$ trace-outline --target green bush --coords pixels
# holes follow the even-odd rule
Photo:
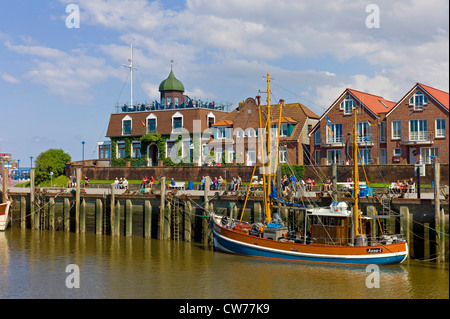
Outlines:
[[[35,173],[35,184],[38,185],[46,181],[51,181],[50,172],[53,172],[53,180],[60,176],[64,174],[66,162],[67,163],[71,161],[71,156],[63,151],[62,149],[50,149],[40,154],[39,154],[36,160]]]

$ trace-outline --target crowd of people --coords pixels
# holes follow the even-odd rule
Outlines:
[[[398,193],[402,193],[411,192],[413,191],[415,187],[415,183],[412,177],[408,180],[409,181],[405,180],[402,182],[399,180],[398,179],[394,186],[394,192]]]

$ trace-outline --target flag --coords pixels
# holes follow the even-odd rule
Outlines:
[[[326,115],[326,119],[327,123],[331,123],[331,119]]]
[[[368,121],[369,126],[374,126],[377,125],[373,123],[369,121]]]
[[[334,134],[330,126],[327,126],[328,132],[328,134],[331,138]]]
[[[142,120],[140,121],[143,127],[146,128],[146,125],[145,124]]]

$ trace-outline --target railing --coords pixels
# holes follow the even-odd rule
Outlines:
[[[322,138],[322,146],[343,145],[343,136],[341,135],[332,135],[334,136],[329,136]]]
[[[230,103],[221,103],[209,102],[205,102],[201,100],[189,100],[179,104],[172,103],[162,104],[156,101],[150,103],[140,103],[137,105],[130,106],[126,104],[122,105],[116,104],[116,113],[125,112],[139,112],[161,110],[180,109],[203,108],[207,109],[225,111],[229,111]]]
[[[412,132],[408,132],[410,133],[407,135],[402,135],[402,142],[405,144],[420,144],[422,143],[429,144],[433,143],[434,139],[434,132],[430,131],[416,131]]]
[[[357,139],[357,143],[363,145],[373,146],[375,143],[375,137],[374,139],[373,135],[369,135],[359,136],[358,134]]]

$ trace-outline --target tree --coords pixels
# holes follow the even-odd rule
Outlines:
[[[55,178],[59,176],[64,174],[66,162],[67,163],[71,161],[71,156],[63,151],[62,149],[50,149],[38,155],[36,160],[35,173],[35,179],[36,185],[47,180],[50,180],[50,172],[53,172],[53,177]]]

